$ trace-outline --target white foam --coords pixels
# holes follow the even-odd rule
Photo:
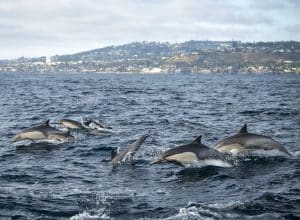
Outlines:
[[[20,145],[25,146],[29,146],[32,142],[33,141],[26,140],[22,140],[20,141],[19,141],[12,143],[14,146],[22,146]]]
[[[230,152],[232,155],[237,155],[241,153],[242,152],[238,149],[231,149]]]
[[[65,140],[67,141],[52,140],[51,140],[45,139],[47,140],[42,141],[42,143],[58,144],[70,142],[71,141]]]
[[[88,220],[103,219],[110,219],[110,217],[105,214],[99,215],[92,215],[87,212],[87,211],[82,212],[84,213],[80,213],[74,216],[70,217],[70,220]]]
[[[14,143],[15,146],[30,146],[32,144],[37,144],[44,143],[53,144],[55,145],[70,142],[68,141],[62,141],[54,140],[46,139],[42,139],[44,140],[39,140],[33,141],[25,140],[19,141]]]
[[[222,219],[222,216],[216,213],[204,208],[193,206],[189,206],[191,207],[184,208],[180,208],[179,213],[174,216],[171,216],[167,218],[164,219],[166,220],[171,220],[192,219],[207,220]],[[207,217],[207,215],[211,216],[213,217]]]
[[[257,150],[239,151],[234,150],[230,151],[230,155],[233,157],[240,157],[244,158],[251,157],[288,157],[290,156],[285,153],[276,149],[269,150],[257,149]],[[295,153],[293,153],[289,152],[293,155],[295,155]]]
[[[91,129],[93,128],[88,128],[89,131],[93,134],[99,134],[103,135],[104,134],[108,134],[115,133],[113,130],[104,128],[97,128]]]
[[[259,150],[253,150],[246,153],[244,155],[246,156],[250,156],[267,157],[275,157],[282,156],[287,157],[288,155],[283,152],[276,149],[270,150],[265,150],[261,149]],[[243,154],[240,154],[242,155],[243,155]]]
[[[300,157],[300,151],[296,151],[294,152],[289,152],[295,157]]]
[[[170,220],[193,219],[205,220],[218,219],[249,219],[253,220],[258,218],[275,219],[280,218],[280,215],[276,213],[265,213],[258,215],[250,216],[246,214],[240,213],[242,214],[236,213],[229,213],[231,209],[235,207],[236,206],[244,204],[243,202],[239,201],[236,201],[232,202],[225,203],[205,204],[197,204],[189,202],[187,206],[188,207],[181,208],[179,209],[179,213],[173,216],[168,217],[163,220]]]
[[[198,208],[194,206],[192,206],[188,208],[182,208],[179,210],[179,214],[178,215],[182,217],[184,216],[188,217],[186,216],[191,217],[195,217],[199,218],[202,216],[200,216]]]
[[[191,163],[187,163],[183,165],[188,168],[193,167],[198,168],[208,166],[226,167],[232,167],[232,164],[228,163],[228,162],[218,159],[205,159],[207,160],[193,161]]]

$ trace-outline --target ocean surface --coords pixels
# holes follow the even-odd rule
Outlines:
[[[17,74],[0,74],[0,219],[173,219],[300,219],[300,160],[299,156],[300,128],[300,76],[288,74],[244,75],[239,74],[191,75],[88,74],[38,74],[16,73]],[[248,123],[248,131],[270,136],[281,143],[295,156],[290,158],[276,155],[238,158],[232,168],[213,167],[185,168],[170,164],[162,164],[150,166],[150,162],[161,152],[172,147],[190,142],[199,135],[203,135],[203,143],[211,147],[221,139],[238,131],[244,123]],[[80,120],[80,116],[98,120],[114,130],[112,134],[89,134],[75,131],[77,141],[63,144],[41,143],[18,145],[9,143],[19,130],[41,123],[49,118],[53,122],[61,118]],[[110,161],[111,150],[115,148],[124,148],[149,130],[151,135],[142,146],[131,164],[121,164],[113,170]]]

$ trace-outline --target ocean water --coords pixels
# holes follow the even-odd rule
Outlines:
[[[87,74],[38,74],[16,73],[17,74],[0,74],[0,219],[195,219],[300,219],[300,164],[299,160],[300,122],[300,75],[243,75],[237,74],[191,75]],[[290,158],[279,156],[241,158],[236,160],[235,166],[228,168],[207,167],[187,169],[172,164],[148,165],[160,152],[175,146],[191,142],[196,136],[203,135],[203,143],[211,147],[221,139],[236,132],[244,123],[248,123],[248,131],[270,136],[284,145],[295,156]],[[15,133],[24,128],[35,125],[49,119],[53,121],[62,118],[69,118],[79,120],[81,116],[96,119],[113,129],[113,134],[98,135],[76,132],[77,142],[61,144],[39,143],[28,145],[14,145],[10,143]],[[131,164],[122,164],[114,170],[109,162],[112,148],[125,148],[141,135],[149,131],[151,135],[142,146]]]

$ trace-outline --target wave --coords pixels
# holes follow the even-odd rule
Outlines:
[[[33,142],[28,140],[26,140],[20,141],[14,144],[16,147],[25,146],[32,146],[40,144],[51,145],[57,145],[71,142],[69,141],[63,141],[53,140],[46,139],[42,140],[38,140]]]
[[[244,152],[233,152],[230,154],[234,157],[239,157],[243,158],[252,157],[288,157],[286,158],[290,157],[285,153],[276,149],[270,150],[266,150],[261,149],[257,150],[253,150]]]
[[[300,151],[296,151],[294,152],[290,152],[293,156],[299,158],[300,156]]]
[[[112,219],[104,213],[97,214],[93,213],[93,214],[86,211],[83,212],[78,214],[74,216],[70,217],[70,220],[97,220]]]
[[[172,216],[165,218],[165,220],[188,219],[254,219],[274,219],[283,218],[287,217],[291,219],[300,217],[300,213],[297,210],[297,205],[299,202],[299,200],[288,200],[287,198],[271,193],[265,193],[257,198],[251,201],[236,201],[225,203],[215,203],[211,204],[199,203],[194,203],[190,202],[186,207],[180,208],[178,213]]]
[[[207,159],[203,160],[197,161],[190,163],[188,163],[184,164],[184,167],[187,168],[200,168],[208,166],[225,167],[233,167],[231,166],[233,165],[226,161],[218,159]]]

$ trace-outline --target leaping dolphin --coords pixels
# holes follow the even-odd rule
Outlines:
[[[85,127],[82,124],[82,123],[79,122],[74,120],[68,119],[61,119],[57,121],[56,124],[58,124],[68,129],[74,130],[75,129],[81,129]]]
[[[85,119],[81,117],[81,123],[84,128],[92,132],[103,133],[110,133],[112,132],[111,128],[108,127],[108,129],[105,125],[101,124],[98,120]]]
[[[247,128],[247,124],[245,124],[239,131],[239,132],[218,142],[214,147],[217,151],[225,153],[240,153],[252,151],[257,150],[266,150],[264,151],[273,150],[277,150],[286,154],[290,156],[292,156],[281,144],[269,137],[261,135],[250,133],[248,132]]]
[[[85,120],[82,118],[81,117],[81,122],[70,119],[61,119],[56,122],[56,124],[60,125],[70,130],[85,129],[89,131],[106,132],[111,132],[110,130],[105,128],[106,127],[97,121],[93,120]]]
[[[22,130],[16,134],[12,141],[12,143],[19,141],[25,140],[34,141],[40,140],[44,140],[49,138],[49,136],[51,137],[55,134],[64,134],[59,130],[55,128],[50,126],[49,121],[51,120],[47,120],[47,121],[37,126],[36,126]]]
[[[132,160],[133,157],[143,143],[149,135],[150,134],[146,134],[144,135],[143,135],[139,138],[131,145],[127,148],[120,152],[112,151],[112,157],[111,162],[113,165],[114,166],[118,165],[120,162],[124,162]]]
[[[97,121],[91,120],[85,120],[87,121],[82,121],[82,124],[85,128],[90,129],[96,129],[98,130],[105,129],[105,126]]]
[[[155,164],[165,162],[169,162],[178,164],[182,166],[194,166],[198,167],[205,166],[212,166],[231,167],[231,164],[224,159],[224,156],[217,151],[201,143],[202,136],[198,136],[193,142],[188,144],[175,147],[166,151],[158,158],[150,164]]]

